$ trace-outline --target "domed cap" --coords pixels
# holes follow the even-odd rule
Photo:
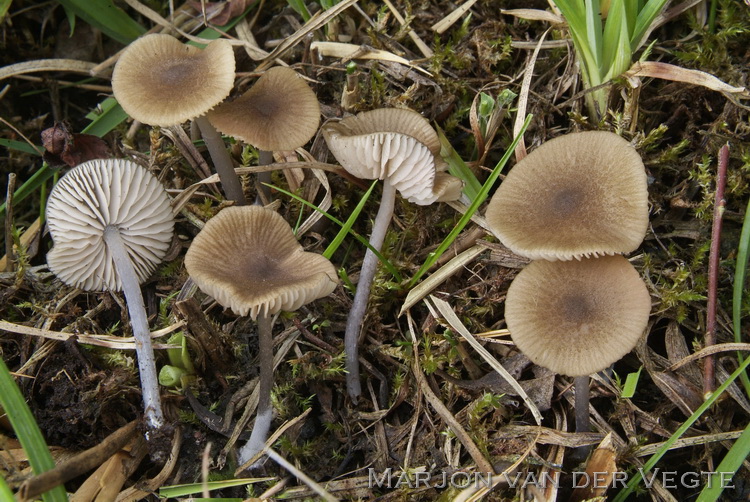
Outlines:
[[[151,34],[140,38],[129,45],[121,55],[114,69],[112,80],[112,87],[115,97],[127,113],[133,118],[149,125],[168,126],[176,125],[204,114],[227,97],[233,87],[235,74],[235,61],[231,43],[222,39],[212,41],[203,49],[183,44],[172,36],[164,34]]]
[[[459,180],[445,173],[436,184],[436,170],[443,170],[445,165],[440,156],[440,144],[437,134],[426,119],[416,112],[403,109],[387,108],[365,112],[325,125],[322,131],[330,150],[342,166],[352,175],[365,179],[388,179],[404,198],[416,204],[427,205],[439,200],[456,200],[460,195]]]
[[[519,349],[535,363],[562,374],[572,376],[584,376],[603,370],[633,349],[647,326],[651,305],[649,293],[639,274],[625,258],[619,255],[575,261],[534,261],[521,271],[509,288],[505,304],[505,317],[512,339]]]
[[[335,288],[338,281],[336,271],[329,260],[318,254],[305,252],[296,239],[289,224],[277,212],[258,206],[228,207],[209,220],[190,246],[185,259],[185,265],[191,277],[202,291],[213,297],[223,306],[229,308],[239,315],[250,315],[254,320],[259,315],[271,315],[283,310],[292,311],[316,299],[329,295]]]
[[[46,256],[50,270],[68,285],[90,291],[121,290],[121,283],[111,254],[104,241],[104,230],[109,225],[118,229],[129,254],[139,282],[144,281],[164,258],[172,240],[174,221],[169,199],[160,182],[144,167],[124,159],[90,160],[78,166],[62,177],[52,190],[47,205],[48,226],[55,245]]]
[[[315,93],[295,71],[286,67],[274,67],[265,72],[251,88],[236,100],[221,104],[208,114],[209,121],[222,133],[234,137],[265,151],[292,150],[306,144],[317,132],[320,115],[320,107]]]
[[[486,213],[487,222],[495,235],[509,248],[517,254],[533,259],[561,260],[602,255],[631,252],[639,246],[645,236],[648,224],[648,198],[646,173],[640,157],[627,141],[610,132],[593,131],[565,135],[546,142],[517,164],[510,172],[493,196]]]

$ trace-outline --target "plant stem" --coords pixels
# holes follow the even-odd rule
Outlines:
[[[361,327],[366,311],[372,282],[377,268],[378,260],[377,256],[368,248],[364,258],[356,291],[348,319],[344,339],[345,343],[347,378],[347,392],[355,403],[361,392],[361,388],[358,355],[358,343]],[[386,178],[383,184],[383,191],[380,206],[374,222],[369,242],[374,249],[380,252],[392,216],[395,204],[396,190]]]
[[[724,194],[726,185],[727,167],[729,155],[729,147],[727,143],[719,150],[716,180],[716,188],[712,232],[708,266],[706,332],[703,346],[708,347],[716,343],[716,319],[718,279],[720,253],[720,242],[722,226],[722,219],[726,204]],[[704,360],[704,375],[703,384],[704,398],[708,397],[715,387],[715,355],[709,355]]]
[[[264,448],[271,426],[273,415],[273,409],[271,401],[271,393],[273,385],[273,345],[271,321],[273,317],[260,314],[257,320],[259,341],[259,397],[256,417],[251,436],[246,444],[241,449],[239,453],[240,463],[245,463]]]
[[[246,201],[239,178],[236,173],[230,156],[226,149],[224,142],[218,132],[205,116],[201,116],[193,120],[198,126],[219,177],[227,199],[235,201],[236,205],[246,205]]]
[[[157,375],[151,337],[141,290],[131,261],[122,239],[118,227],[109,224],[104,230],[104,240],[113,258],[117,272],[122,284],[122,289],[126,300],[135,342],[144,406],[144,414],[147,426],[152,430],[161,428],[164,424],[164,419],[160,399]]]

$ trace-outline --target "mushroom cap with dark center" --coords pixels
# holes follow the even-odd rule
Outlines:
[[[121,283],[111,254],[104,240],[105,229],[109,226],[117,227],[129,254],[139,282],[145,280],[163,259],[172,241],[174,220],[169,198],[157,178],[142,166],[123,159],[99,160],[82,163],[62,177],[52,190],[47,205],[48,225],[54,244],[47,256],[49,268],[65,283],[88,291],[121,290]]]
[[[315,93],[295,71],[286,67],[274,67],[265,72],[251,88],[237,99],[221,104],[208,114],[209,121],[222,133],[234,137],[265,151],[293,150],[306,144],[317,132],[320,116],[320,107]]]
[[[645,235],[648,224],[648,198],[646,173],[639,155],[629,143],[613,133],[600,131],[593,131],[565,135],[546,142],[518,163],[510,172],[493,196],[486,213],[487,222],[495,235],[515,253],[533,259],[564,260],[592,256],[631,252],[639,246]]]
[[[440,183],[436,183],[436,171],[444,169],[445,165],[440,156],[440,144],[437,134],[426,119],[414,111],[402,109],[388,108],[374,110],[345,118],[340,121],[326,124],[322,131],[331,152],[345,169],[354,176],[365,179],[387,179],[409,201],[423,206],[439,200],[456,200],[460,195],[460,180],[441,173]]]
[[[295,237],[290,225],[276,212],[259,206],[228,207],[209,220],[190,246],[185,259],[185,265],[191,277],[202,291],[216,299],[223,306],[229,308],[239,315],[250,315],[254,320],[259,315],[271,315],[283,310],[292,311],[307,303],[330,294],[335,288],[338,281],[336,271],[329,260],[318,254],[305,252]]]
[[[534,261],[521,271],[510,286],[505,303],[506,322],[517,347],[535,363],[559,373],[571,376],[585,376],[604,369],[633,349],[646,327],[651,307],[650,295],[637,270],[623,257],[619,255],[570,261]]]
[[[222,39],[212,41],[203,49],[183,44],[174,37],[164,34],[151,34],[140,38],[128,46],[118,60],[113,73],[112,86],[115,97],[127,113],[133,118],[149,125],[172,126],[203,115],[227,97],[233,87],[235,74],[235,61],[231,43]]]

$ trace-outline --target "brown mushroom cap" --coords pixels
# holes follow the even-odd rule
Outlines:
[[[437,134],[426,119],[416,112],[404,109],[386,108],[361,113],[323,126],[322,131],[330,150],[342,166],[352,175],[365,179],[387,179],[409,201],[423,206],[439,200],[456,200],[460,195],[460,180],[444,173],[436,184],[436,170],[443,170],[445,165],[440,156],[440,144]]]
[[[163,259],[172,241],[174,221],[169,198],[157,178],[142,166],[123,159],[98,160],[82,163],[62,177],[52,190],[47,205],[47,219],[54,246],[47,255],[48,264],[53,273],[67,284],[89,291],[121,290],[122,285],[111,254],[104,241],[104,231],[107,226],[117,227],[129,254],[139,282],[145,280]]]
[[[627,141],[610,132],[592,131],[565,135],[546,142],[518,163],[510,172],[493,196],[486,213],[487,222],[495,235],[515,253],[533,259],[564,260],[601,255],[631,252],[639,246],[645,235],[648,224],[648,197],[646,173],[640,157]]]
[[[291,150],[302,146],[314,136],[318,129],[320,113],[320,107],[315,93],[295,71],[286,67],[274,67],[265,72],[251,88],[240,97],[217,107],[208,114],[209,121],[222,133],[234,137],[265,151]]]
[[[116,99],[131,117],[146,124],[165,127],[179,124],[204,114],[228,96],[234,84],[235,70],[235,61],[231,43],[222,39],[212,41],[203,49],[183,44],[174,37],[164,34],[151,34],[140,38],[128,46],[118,60],[113,72],[112,87]]]
[[[276,212],[259,206],[228,207],[209,220],[190,246],[185,259],[185,265],[191,277],[201,290],[214,298],[223,306],[231,309],[238,315],[250,315],[254,320],[259,315],[271,315],[283,310],[292,311],[307,303],[330,294],[337,284],[337,272],[329,260],[318,254],[305,252],[295,237],[289,224]]]
[[[522,270],[512,283],[508,291],[505,306],[506,321],[513,340],[517,347],[535,363],[567,376],[584,376],[603,370],[633,349],[647,326],[651,304],[648,290],[635,268],[623,257],[618,255],[577,261],[534,261]]]

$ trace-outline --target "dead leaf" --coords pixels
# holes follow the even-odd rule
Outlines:
[[[71,133],[68,126],[65,122],[58,122],[52,127],[44,130],[41,134],[42,142],[45,149],[43,156],[44,160],[53,167],[59,167],[65,165],[73,167],[89,160],[108,158],[112,156],[109,146],[99,137],[87,134]]]

